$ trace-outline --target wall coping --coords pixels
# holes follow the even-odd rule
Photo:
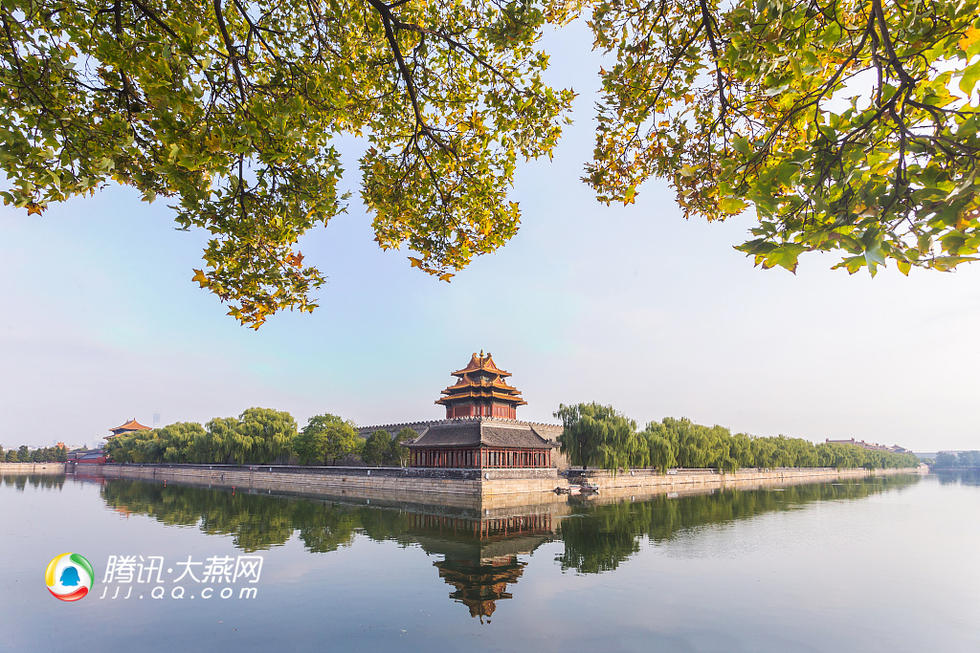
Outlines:
[[[375,430],[399,429],[406,427],[411,427],[417,425],[429,425],[445,423],[457,423],[465,421],[476,421],[499,422],[535,426],[539,426],[555,428],[563,428],[562,424],[547,423],[497,417],[475,416],[465,417],[448,418],[384,424],[357,426],[358,431]]]
[[[279,473],[302,475],[346,476],[400,478],[422,478],[472,480],[558,478],[557,470],[553,468],[453,468],[409,467],[322,466],[293,465],[227,464],[155,463],[149,464],[127,463],[107,463],[104,467],[113,468],[181,469],[208,471]]]

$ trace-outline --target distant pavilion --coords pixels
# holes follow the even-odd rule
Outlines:
[[[109,438],[125,433],[144,430],[150,430],[152,428],[141,424],[133,418],[121,425],[108,430],[113,434]]]
[[[442,396],[434,402],[446,408],[446,419],[360,428],[361,435],[365,437],[375,430],[383,429],[393,433],[408,426],[419,432],[419,437],[406,445],[411,451],[409,465],[413,467],[457,468],[552,468],[555,462],[552,453],[562,429],[559,425],[519,421],[516,417],[516,407],[527,404],[519,390],[504,380],[512,374],[496,366],[491,354],[473,353],[467,366],[451,373],[458,380],[441,392]]]

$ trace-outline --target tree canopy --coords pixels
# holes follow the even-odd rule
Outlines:
[[[561,452],[566,454],[573,465],[596,466],[613,469],[647,465],[646,448],[636,435],[636,422],[624,416],[610,406],[604,406],[594,403],[565,406],[563,403],[553,415],[563,422],[563,432],[558,438]]]
[[[5,0],[0,8],[0,164],[3,201],[39,215],[48,204],[95,191],[110,181],[133,187],[149,202],[160,196],[172,202],[178,227],[206,229],[212,236],[193,279],[230,305],[230,315],[256,328],[280,308],[312,311],[324,275],[297,250],[300,236],[346,209],[337,139],[362,136],[360,196],[372,214],[376,242],[383,248],[408,247],[412,265],[446,280],[477,256],[495,250],[516,233],[521,212],[507,197],[518,163],[553,152],[575,93],[543,83],[549,56],[537,45],[544,28],[585,16],[611,65],[603,69],[594,158],[585,174],[601,201],[631,203],[649,177],[670,182],[686,215],[722,219],[752,208],[758,218],[750,240],[738,247],[762,266],[795,269],[801,252],[842,251],[841,266],[852,272],[893,259],[905,274],[914,266],[946,270],[975,257],[980,243],[976,88],[980,72],[980,20],[974,0],[595,0],[342,0],[325,2],[213,0]]]
[[[358,454],[363,444],[352,423],[336,416],[327,414],[313,416],[299,433],[295,420],[288,412],[265,408],[248,408],[237,417],[211,419],[205,426],[195,423],[175,423],[156,429],[124,433],[108,439],[105,448],[107,455],[113,462],[130,463],[289,463],[298,458],[302,463],[335,463],[348,456]]]
[[[408,459],[408,450],[403,444],[417,438],[419,434],[409,427],[404,427],[393,437],[387,430],[376,430],[366,438],[362,449],[361,456],[364,463],[372,465],[397,466],[404,466]]]
[[[358,435],[353,423],[335,415],[325,414],[311,417],[308,423],[295,439],[295,450],[302,463],[335,464],[345,457],[359,454],[366,443]]]
[[[554,415],[562,421],[564,429],[558,442],[572,465],[591,466],[613,470],[646,467],[658,468],[662,473],[672,467],[695,468],[711,468],[725,472],[734,472],[740,468],[813,467],[858,468],[915,468],[920,462],[914,454],[864,448],[853,444],[828,442],[817,444],[801,438],[752,436],[744,433],[732,434],[728,428],[716,425],[711,427],[697,424],[686,418],[665,418],[659,422],[650,422],[641,433],[636,431],[636,423],[611,407],[592,403],[567,406],[563,404]]]

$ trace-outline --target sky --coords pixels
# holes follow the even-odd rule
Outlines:
[[[803,255],[796,276],[783,270],[761,270],[732,246],[746,240],[752,216],[715,224],[683,219],[666,184],[655,179],[642,187],[634,206],[602,206],[579,177],[591,154],[598,57],[587,51],[592,41],[580,24],[545,39],[553,61],[548,81],[578,91],[573,120],[554,156],[522,165],[511,195],[524,213],[520,231],[503,249],[478,259],[447,284],[410,268],[406,251],[381,252],[373,240],[370,217],[358,200],[357,141],[341,143],[349,173],[342,184],[354,194],[349,211],[301,239],[300,250],[328,276],[315,314],[283,313],[254,333],[224,314],[228,309],[190,280],[207,239],[205,233],[176,231],[166,203],[145,204],[129,189],[111,186],[94,196],[50,206],[42,218],[0,206],[0,445],[97,444],[109,429],[134,417],[148,426],[236,415],[252,405],[288,410],[302,427],[313,414],[332,412],[362,425],[440,418],[445,411],[433,403],[474,351],[491,351],[529,403],[518,410],[518,418],[549,422],[559,405],[591,400],[612,405],[640,424],[674,415],[757,435],[783,434],[818,441],[851,437],[927,451],[980,448],[977,414],[980,314],[980,265],[967,266],[953,273],[913,270],[907,279],[891,267],[872,277],[832,269],[836,255]]]

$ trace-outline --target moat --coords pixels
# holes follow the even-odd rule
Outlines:
[[[0,479],[3,527],[0,611],[5,617],[4,650],[75,651],[81,644],[104,651],[233,648],[237,650],[555,650],[774,651],[918,650],[971,651],[980,648],[977,613],[980,483],[976,474],[892,476],[752,490],[721,489],[699,495],[573,499],[561,504],[480,515],[416,505],[378,507],[367,500],[345,502],[126,479],[9,475]],[[193,582],[184,596],[140,597],[140,579],[109,578],[109,568],[125,556],[162,559],[169,565],[185,560],[263,558],[253,595],[203,598]],[[54,600],[44,585],[44,567],[52,557],[65,552],[83,553],[96,569],[91,595],[71,605]]]

